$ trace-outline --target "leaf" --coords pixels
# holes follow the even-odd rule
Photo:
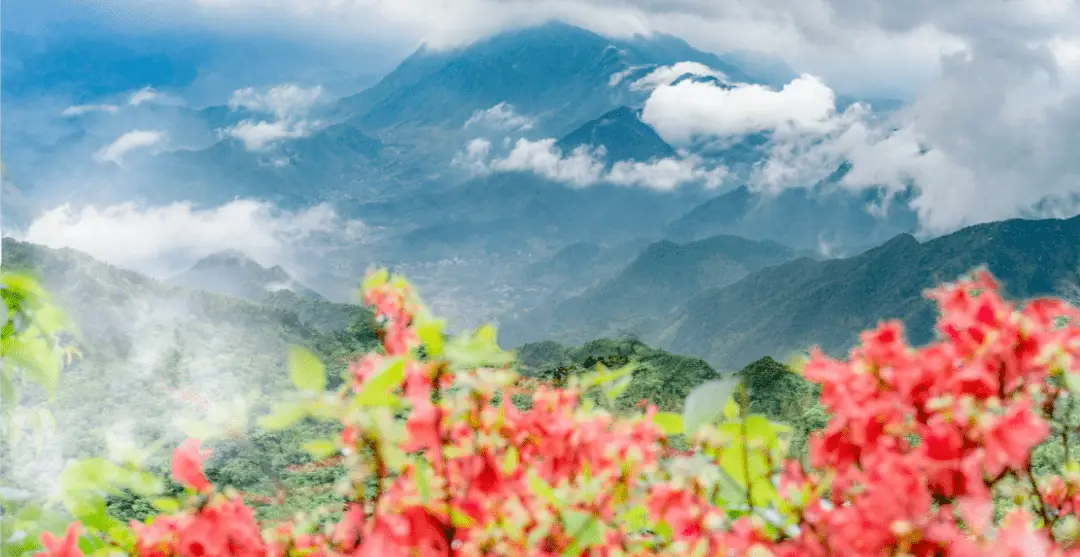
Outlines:
[[[1063,375],[1065,384],[1069,391],[1074,394],[1080,394],[1080,373],[1073,372],[1067,370]]]
[[[371,290],[385,285],[389,279],[389,274],[388,270],[384,268],[381,268],[369,274],[363,281],[361,287],[362,293],[365,293]]]
[[[370,378],[364,383],[359,392],[354,398],[354,403],[363,406],[394,406],[397,400],[393,395],[393,391],[400,386],[404,378],[404,360],[396,359],[395,361]]]
[[[425,349],[427,355],[432,358],[436,358],[442,355],[445,343],[443,331],[445,324],[443,320],[432,319],[424,321],[416,326],[416,332]]]
[[[152,500],[151,504],[156,508],[164,513],[176,513],[180,508],[180,504],[176,499],[170,498],[158,498]]]
[[[734,420],[738,418],[740,414],[740,407],[737,401],[732,397],[727,400],[723,407],[723,417],[729,420]]]
[[[475,519],[468,515],[457,509],[451,509],[450,513],[451,523],[455,528],[469,528],[475,524]]]
[[[290,377],[294,385],[301,389],[314,392],[321,392],[325,391],[327,381],[324,366],[314,354],[300,347],[294,346],[289,350],[288,363]]]
[[[613,404],[618,398],[630,385],[632,381],[632,377],[625,377],[613,386],[605,391],[605,395],[607,396],[609,402]]]
[[[633,373],[637,368],[636,363],[630,363],[618,369],[609,371],[601,364],[597,364],[597,371],[584,375],[579,381],[579,385],[583,388],[598,386],[613,382],[623,378],[629,374]]]
[[[625,511],[619,515],[619,522],[624,525],[628,532],[634,532],[642,530],[648,526],[648,514],[647,509],[642,503]]]
[[[571,536],[573,540],[571,546],[564,551],[562,555],[578,555],[586,548],[602,543],[604,539],[604,525],[596,516],[590,513],[570,509],[563,512],[562,517],[565,532]]]
[[[517,468],[520,462],[520,456],[517,448],[512,446],[507,449],[502,466],[504,473],[509,474],[513,473]]]
[[[307,409],[305,404],[298,402],[287,402],[275,404],[273,412],[269,415],[260,417],[257,423],[263,428],[269,430],[283,430],[288,428],[307,416]]]
[[[554,506],[559,506],[559,502],[555,495],[552,487],[545,481],[534,473],[530,473],[527,480],[528,485],[531,491],[536,495],[542,498]]]
[[[335,444],[328,440],[314,440],[306,442],[302,446],[303,449],[317,459],[325,458],[337,450]]]
[[[722,401],[726,401],[730,399],[739,381],[737,376],[733,375],[723,379],[715,380],[704,383],[692,391],[684,403],[683,418],[684,431],[686,435],[693,435],[703,425],[717,422],[723,415],[724,406]]]
[[[683,417],[677,414],[666,412],[660,412],[653,416],[652,421],[661,428],[665,435],[671,436],[680,434],[684,431],[683,424]]]

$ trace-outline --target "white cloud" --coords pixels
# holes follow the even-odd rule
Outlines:
[[[578,187],[584,187],[598,183],[604,172],[604,165],[584,146],[579,147],[565,157],[555,145],[556,139],[545,139],[537,141],[530,141],[526,139],[519,139],[512,150],[506,157],[493,160],[490,165],[491,170],[502,172],[533,172],[551,180],[565,183]]]
[[[112,162],[121,165],[123,157],[128,153],[134,150],[149,148],[161,144],[167,137],[164,131],[154,131],[134,130],[124,134],[107,146],[98,151],[95,155],[95,159],[100,162]]]
[[[556,140],[550,138],[537,141],[519,139],[505,156],[489,159],[492,145],[487,139],[477,138],[470,142],[462,154],[455,158],[455,163],[470,168],[474,173],[481,174],[493,172],[532,172],[550,180],[581,188],[604,182],[625,186],[641,187],[663,191],[671,191],[686,183],[701,183],[708,188],[718,187],[727,175],[727,169],[721,166],[708,169],[700,158],[690,155],[647,162],[618,161],[608,171],[604,162],[604,149],[590,150],[585,146],[578,147],[568,154],[562,153],[556,146]]]
[[[160,277],[171,276],[187,268],[197,260],[210,254],[228,249],[237,249],[266,265],[287,263],[292,249],[298,249],[303,242],[321,233],[331,232],[354,239],[363,237],[366,228],[357,221],[344,221],[326,204],[296,212],[280,211],[267,203],[250,200],[238,200],[215,208],[199,209],[187,202],[153,207],[142,207],[129,203],[100,208],[92,206],[79,208],[63,205],[46,212],[33,221],[21,236],[23,240],[56,248],[67,247],[84,252],[100,260]]]
[[[614,164],[604,179],[609,182],[627,186],[639,186],[662,191],[669,191],[687,183],[701,182],[706,188],[713,189],[722,185],[728,173],[726,168],[722,166],[706,169],[700,158],[688,156],[680,158],[666,158],[651,162],[621,161]]]
[[[242,107],[252,111],[270,113],[280,120],[294,119],[304,116],[320,99],[324,92],[321,86],[305,88],[295,84],[282,84],[264,91],[260,91],[250,87],[235,91],[229,101],[229,106],[234,109]]]
[[[645,76],[631,83],[629,89],[635,91],[649,91],[665,85],[669,85],[681,76],[688,74],[704,77],[715,77],[726,82],[727,78],[722,72],[713,69],[703,64],[695,62],[679,62],[673,65],[660,67],[652,71]],[[615,77],[621,74],[615,74],[612,79],[616,85]]]
[[[526,116],[516,113],[513,107],[504,101],[485,110],[478,110],[465,122],[464,129],[476,125],[499,130],[529,130],[534,126],[535,120]]]
[[[464,168],[474,175],[486,173],[488,171],[487,164],[490,154],[492,146],[491,142],[484,138],[475,138],[466,145],[464,151],[455,156],[452,161],[452,165]],[[510,138],[505,138],[508,142]]]
[[[84,105],[76,105],[67,107],[62,113],[63,116],[68,117],[72,117],[84,115],[93,112],[103,112],[111,114],[115,114],[119,111],[119,107],[115,105],[105,104],[88,104]]]
[[[133,106],[137,106],[148,102],[152,102],[159,98],[160,94],[153,88],[148,86],[132,94],[129,98],[129,104]]]
[[[697,137],[737,136],[764,130],[781,130],[823,132],[835,115],[835,93],[817,77],[804,75],[777,91],[758,85],[739,85],[728,90],[706,82],[683,81],[675,85],[661,85],[654,90],[646,102],[641,120],[653,127],[665,140],[675,143],[685,143]]]
[[[229,105],[233,110],[244,108],[251,111],[272,114],[276,120],[268,121],[244,120],[229,128],[222,130],[223,134],[243,141],[247,150],[255,152],[265,152],[282,140],[304,137],[311,133],[318,123],[309,121],[304,118],[320,99],[324,92],[321,86],[306,88],[293,84],[283,84],[262,91],[249,87],[235,91],[229,101]]]
[[[312,129],[304,122],[275,121],[275,122],[246,120],[224,130],[225,135],[241,140],[245,144],[245,148],[250,151],[259,152],[266,151],[277,142],[282,140],[303,137],[309,134]]]

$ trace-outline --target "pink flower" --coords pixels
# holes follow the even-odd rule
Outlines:
[[[206,458],[211,454],[210,450],[199,452],[199,443],[197,439],[190,438],[174,452],[171,467],[173,477],[180,483],[197,491],[202,492],[211,490],[212,486],[204,474],[202,467]]]

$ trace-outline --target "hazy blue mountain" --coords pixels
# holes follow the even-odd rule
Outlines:
[[[825,254],[840,253],[882,242],[898,233],[914,231],[917,225],[916,215],[906,207],[904,198],[893,200],[887,217],[881,218],[870,213],[868,207],[877,200],[878,193],[872,189],[858,195],[823,187],[840,179],[834,175],[823,184],[812,188],[789,188],[774,196],[754,192],[744,185],[718,196],[696,207],[667,226],[665,236],[676,241],[687,241],[719,234],[731,234],[758,239],[770,239],[796,248],[820,251]]]
[[[780,264],[793,258],[796,253],[791,249],[771,241],[754,241],[732,236],[717,236],[704,240],[681,245],[668,241],[660,241],[649,246],[614,278],[593,285],[581,294],[521,315],[519,319],[507,324],[501,338],[512,343],[551,338],[560,340],[609,336],[627,333],[647,335],[662,325],[669,313],[696,293],[706,289],[731,284],[767,266]]]
[[[610,87],[611,76],[638,66],[668,65],[681,61],[697,61],[711,66],[741,80],[751,80],[740,69],[716,56],[696,50],[680,39],[664,36],[626,40],[613,40],[564,23],[549,23],[540,26],[504,33],[456,50],[434,52],[422,47],[371,89],[341,100],[336,111],[340,117],[353,117],[366,128],[384,130],[402,127],[460,127],[478,110],[484,110],[501,103],[509,103],[518,113],[539,119],[538,126],[550,134],[561,136],[597,115],[643,97],[629,94],[624,87]]]
[[[270,293],[282,290],[288,290],[303,297],[323,299],[321,295],[298,282],[279,266],[264,267],[240,251],[234,250],[227,250],[206,256],[195,263],[190,269],[170,279],[171,283],[181,286],[256,301],[264,300]]]
[[[829,353],[840,356],[856,342],[859,332],[887,319],[904,319],[912,342],[920,344],[931,339],[936,312],[934,305],[922,296],[925,289],[956,278],[983,264],[1000,280],[1008,295],[1019,298],[1080,292],[1080,216],[1066,220],[1013,220],[974,226],[922,243],[906,233],[853,258],[823,261],[802,259],[762,270],[724,288],[705,290],[684,303],[662,330],[659,339],[663,346],[675,352],[703,357],[718,369],[735,369],[765,355],[782,358],[816,344]]]
[[[645,161],[676,156],[676,150],[665,142],[651,127],[640,120],[640,111],[622,106],[584,124],[557,142],[556,146],[564,153],[569,153],[581,146],[587,146],[590,150],[604,148],[608,164],[620,161]]]

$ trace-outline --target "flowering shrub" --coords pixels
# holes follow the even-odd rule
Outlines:
[[[322,364],[301,350],[291,354],[290,376],[301,391],[262,421],[264,427],[283,428],[306,417],[343,423],[339,437],[310,441],[305,447],[318,458],[340,453],[350,474],[338,488],[349,498],[339,518],[312,515],[276,525],[260,525],[235,491],[213,487],[201,470],[207,453],[192,439],[174,452],[171,475],[187,488],[187,498],[154,500],[163,513],[144,523],[119,524],[103,516],[99,497],[117,484],[149,495],[160,491],[160,482],[149,481],[133,464],[85,463],[71,473],[70,509],[77,519],[63,536],[43,535],[44,555],[63,557],[114,552],[145,557],[289,556],[620,555],[877,556],[1080,556],[1074,542],[1080,535],[1080,466],[1070,458],[1070,432],[1062,428],[1057,472],[1036,473],[1030,455],[1047,437],[1060,408],[1080,384],[1074,372],[1080,353],[1080,312],[1064,303],[1041,299],[1016,308],[1002,299],[986,273],[933,291],[941,312],[939,341],[916,350],[906,345],[900,324],[888,323],[863,335],[861,344],[842,362],[815,352],[804,366],[803,375],[821,385],[821,402],[830,415],[828,426],[810,440],[809,468],[785,457],[789,429],[747,412],[731,381],[709,382],[692,394],[682,415],[662,413],[649,404],[638,415],[616,415],[613,402],[632,378],[633,367],[571,378],[566,389],[531,383],[526,394],[511,368],[512,356],[498,349],[492,328],[449,339],[403,281],[380,273],[365,281],[365,302],[375,307],[384,349],[355,360],[341,389],[328,394]],[[672,436],[685,435],[692,451],[672,450]]]

